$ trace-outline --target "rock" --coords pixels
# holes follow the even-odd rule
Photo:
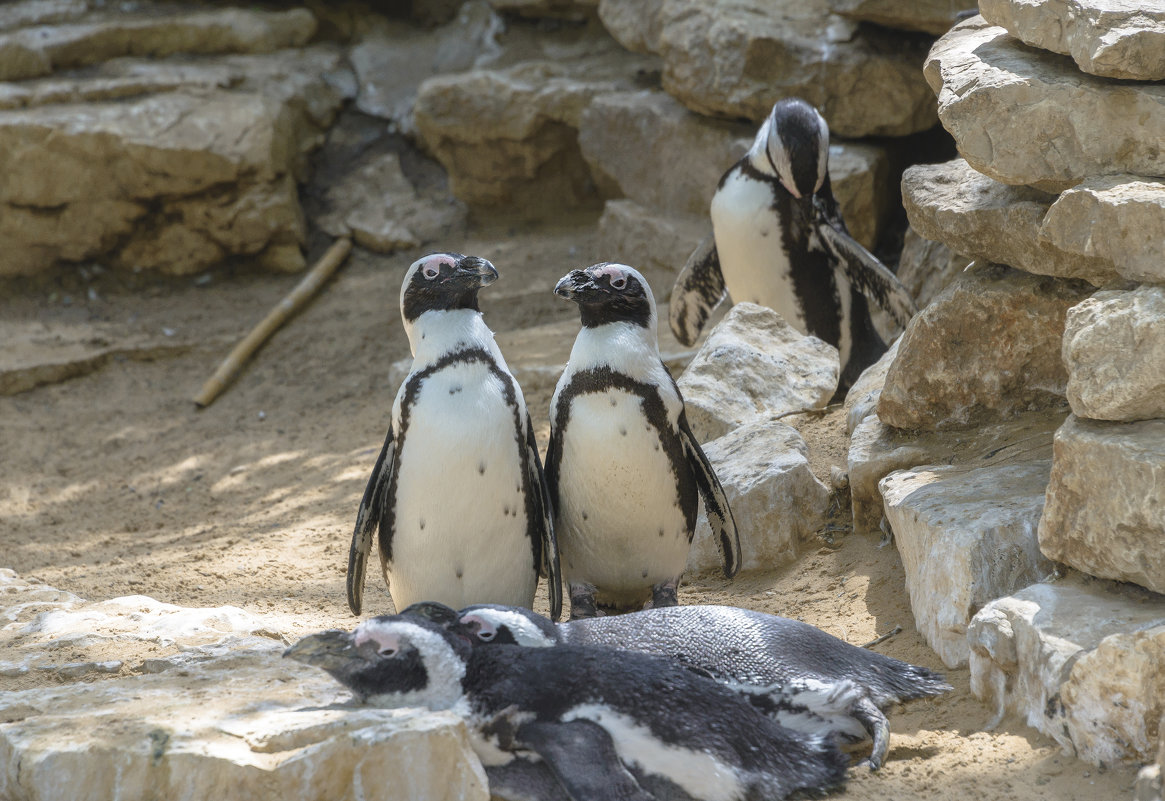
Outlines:
[[[1037,584],[986,605],[973,619],[968,630],[972,693],[996,707],[998,719],[1010,711],[1020,714],[1029,724],[1087,761],[1106,764],[1118,759],[1146,760],[1157,745],[1148,735],[1160,720],[1164,695],[1162,690],[1165,638],[1165,600],[1136,588],[1072,575],[1055,583]]]
[[[859,28],[856,23],[831,14],[826,0],[767,2],[763,0],[735,0],[713,3],[696,0],[665,0],[645,5],[629,0],[603,0],[598,13],[614,37],[629,47],[658,53],[663,59],[663,88],[697,113],[733,118],[744,117],[759,123],[777,99],[797,94],[819,108],[835,134],[849,138],[876,135],[899,136],[926,130],[935,124],[934,106],[916,70],[928,44],[923,38],[907,39],[877,28]]]
[[[836,389],[840,367],[836,349],[815,337],[802,335],[772,310],[750,303],[735,305],[713,330],[677,382],[684,398],[688,420],[698,441],[705,442],[718,438],[746,422],[787,412],[820,408],[827,403]]]
[[[835,13],[855,20],[872,23],[890,28],[941,35],[957,22],[957,16],[967,5],[965,0],[829,0],[830,9]]]
[[[630,200],[607,200],[598,224],[600,248],[604,258],[635,266],[642,272],[652,288],[658,302],[663,303],[669,296],[678,273],[703,237],[711,234],[711,226],[707,216],[683,215],[670,216],[654,212]]]
[[[808,464],[808,448],[797,430],[779,421],[759,419],[740,426],[716,440],[706,443],[703,448],[725,490],[741,539],[742,569],[771,569],[793,561],[805,546],[827,522],[831,493],[813,474]],[[722,566],[702,507],[688,561],[688,570],[699,573],[720,571]]]
[[[972,259],[954,251],[943,243],[924,238],[911,227],[907,227],[896,275],[915,299],[919,309],[924,308],[950,284],[971,263]]]
[[[521,16],[539,18],[562,18],[580,20],[594,14],[599,0],[490,0],[491,5],[499,11],[516,14]]]
[[[71,21],[81,18],[95,6],[97,0],[29,0],[25,2],[12,2],[0,6],[0,32],[27,26],[57,24]]]
[[[1109,78],[1154,81],[1165,80],[1165,8],[1152,3],[1146,4],[1117,0],[1058,0],[1051,2],[1036,0],[982,0],[979,11],[989,23],[1006,28],[1011,35],[1031,46],[1071,56],[1082,71]]]
[[[924,66],[924,75],[938,96],[939,119],[955,139],[960,153],[974,169],[1008,185],[1029,185],[1048,192],[1061,192],[1090,177],[1116,173],[1165,177],[1165,150],[1157,145],[1165,136],[1165,84],[1117,83],[1075,71],[1061,56],[1028,48],[1012,39],[1005,29],[987,24],[980,16],[960,24],[936,42]],[[1033,136],[1032,131],[1055,132],[1056,147],[1046,147],[1046,137]]]
[[[1165,484],[1159,479],[1165,469],[1165,420],[1118,423],[1088,421],[1071,416],[1056,433],[1052,473],[1048,491],[1048,504],[1039,528],[1040,547],[1047,556],[1095,576],[1135,583],[1159,593],[1165,593],[1165,517],[1160,513],[1165,506]]]
[[[966,664],[969,654],[966,632],[972,617],[988,602],[1041,580],[1054,571],[1054,565],[1041,554],[1035,532],[1044,504],[1051,461],[1044,459],[986,467],[960,466],[923,466],[890,474],[879,483],[886,512],[902,562],[916,627],[949,668]]]
[[[1165,715],[1158,727],[1160,745],[1155,764],[1145,766],[1138,773],[1135,784],[1133,797],[1134,801],[1161,801],[1165,795],[1165,782],[1163,782],[1162,769],[1165,764]]]
[[[1059,357],[1066,310],[1088,296],[1091,288],[1083,282],[1035,276],[998,265],[976,264],[964,271],[941,295],[911,320],[899,344],[898,358],[891,364],[877,408],[878,417],[886,424],[900,428],[934,430],[976,427],[988,422],[1006,419],[1024,411],[1064,405],[1067,374]]]
[[[1104,420],[1125,421],[1165,418],[1165,339],[1165,287],[1144,285],[1130,291],[1101,291],[1069,310],[1066,320],[1063,344],[1063,359],[1068,371],[1067,396],[1073,411],[1079,417]]]
[[[926,239],[940,241],[956,252],[974,259],[1003,264],[1031,273],[1083,279],[1098,287],[1119,277],[1114,260],[1080,252],[1069,252],[1055,245],[1052,238],[1041,235],[1041,228],[1052,209],[1060,204],[1056,197],[1032,188],[1007,186],[979,173],[961,158],[946,163],[918,165],[907,168],[902,179],[902,198],[912,229]],[[1081,235],[1087,237],[1095,228],[1088,219]],[[1072,215],[1079,231],[1082,216]],[[1097,230],[1098,238],[1107,236],[1103,231]],[[1114,230],[1125,230],[1123,224]]]
[[[897,355],[899,339],[894,342],[879,360],[864,370],[848,391],[844,403],[846,414],[847,436],[852,436],[855,429],[867,416],[874,414],[889,367]]]
[[[851,235],[868,249],[873,250],[891,213],[891,204],[896,202],[891,184],[889,159],[885,148],[875,144],[851,142],[834,142],[830,144],[828,171],[832,188],[841,208],[843,218]]]

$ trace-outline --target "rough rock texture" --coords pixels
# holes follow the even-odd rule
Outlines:
[[[847,435],[851,436],[858,425],[868,416],[874,413],[890,366],[897,356],[899,337],[879,360],[864,370],[848,391],[844,403],[847,420]]]
[[[1165,287],[1144,285],[1129,291],[1102,291],[1070,309],[1067,315],[1063,343],[1063,359],[1068,371],[1067,396],[1073,411],[1079,417],[1104,420],[1127,421],[1165,418]]]
[[[859,21],[868,22],[896,29],[918,31],[939,35],[944,33],[957,22],[957,14],[968,7],[965,0],[827,0],[833,12]]]
[[[827,522],[831,493],[813,474],[808,464],[808,448],[796,429],[777,421],[760,419],[743,425],[703,446],[724,488],[739,529],[742,552],[742,569],[771,569],[794,560],[804,547]],[[705,514],[701,514],[688,561],[688,571],[715,572],[722,568]]]
[[[913,227],[908,227],[905,234],[896,274],[915,299],[919,309],[924,308],[950,284],[971,263],[972,258],[959,253],[943,243],[925,238],[916,232]]]
[[[711,224],[706,215],[669,215],[656,212],[631,200],[619,199],[606,201],[598,223],[598,232],[603,258],[632,265],[641,271],[651,286],[658,302],[664,302],[669,298],[676,276],[694,249],[705,236],[711,235]]]
[[[978,172],[961,158],[946,163],[917,165],[907,168],[902,177],[902,198],[912,229],[928,240],[940,241],[954,251],[970,258],[1002,264],[1032,273],[1083,279],[1098,287],[1118,277],[1118,266],[1113,259],[1080,252],[1069,252],[1055,245],[1050,237],[1040,237],[1041,228],[1052,209],[1059,205],[1056,197],[1029,187],[1015,187],[1000,183]],[[1072,235],[1088,240],[1094,229],[1098,238],[1114,239],[1113,235],[1081,214],[1072,214]],[[1122,225],[1115,232],[1129,227]]]
[[[1011,35],[1032,46],[1071,56],[1083,72],[1105,77],[1135,80],[1165,80],[1165,6],[1134,0],[982,0],[978,6],[984,18],[992,24],[1006,28]]]
[[[1026,718],[1027,722],[1085,760],[1099,763],[1122,759],[1148,760],[1156,750],[1156,730],[1165,702],[1165,658],[1165,599],[1132,587],[1072,575],[1054,583],[1033,585],[1012,596],[992,601],[975,616],[968,630],[972,692],[997,708],[998,716],[1012,711]]]
[[[1087,421],[1071,416],[1056,433],[1052,475],[1048,489],[1048,502],[1039,530],[1040,546],[1047,556],[1095,576],[1136,583],[1159,593],[1165,593],[1165,484],[1160,478],[1165,470],[1165,420],[1118,423]]]
[[[859,28],[855,22],[831,14],[826,0],[726,0],[712,4],[699,0],[666,0],[645,4],[632,0],[602,0],[599,16],[616,39],[631,49],[657,53],[663,58],[663,88],[697,113],[762,120],[778,98],[793,95],[802,96],[821,110],[834,134],[843,136],[904,135],[929,129],[935,122],[933,99],[926,92],[917,70],[927,45],[925,38],[908,39],[874,28]]]
[[[1028,48],[1012,39],[1005,29],[987,24],[980,16],[960,24],[935,43],[924,66],[925,77],[938,96],[939,116],[945,128],[954,136],[960,153],[975,169],[1006,184],[1034,186],[1045,191],[1059,192],[1095,175],[1123,173],[1153,177],[1165,176],[1165,150],[1158,145],[1165,136],[1165,84],[1120,84],[1078,72],[1060,56]]]
[[[896,545],[901,556],[916,627],[949,668],[966,664],[969,654],[966,631],[971,618],[988,602],[1042,580],[1053,571],[1053,564],[1040,553],[1036,530],[1045,500],[1051,460],[1038,460],[987,467],[959,466],[925,466],[889,474],[879,485]]]
[[[718,438],[746,422],[787,412],[824,407],[835,391],[840,368],[836,349],[815,337],[805,336],[790,326],[775,311],[750,303],[734,305],[725,317],[709,334],[705,342],[677,382],[684,397],[688,421],[698,440],[704,442]]]
[[[523,16],[539,18],[543,17],[577,19],[582,19],[594,13],[599,0],[490,0],[491,5],[498,10]]]
[[[1091,287],[1083,282],[1035,276],[998,265],[976,264],[961,274],[939,297],[912,319],[903,335],[898,357],[890,368],[876,411],[884,423],[901,428],[933,430],[971,427],[1013,416],[1022,411],[1063,405],[1067,375],[1059,357],[1066,310],[1088,296]]]
[[[1155,764],[1144,766],[1139,772],[1135,784],[1133,797],[1134,801],[1161,801],[1165,794],[1165,781],[1163,781],[1162,768],[1165,764],[1165,715],[1158,727],[1160,744]]]

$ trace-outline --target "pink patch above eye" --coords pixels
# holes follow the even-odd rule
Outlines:
[[[367,642],[373,642],[377,647],[378,652],[387,649],[397,650],[399,646],[399,635],[370,628],[361,628],[356,632],[355,639],[355,645],[359,647]]]
[[[622,279],[626,279],[626,274],[623,268],[616,265],[605,265],[594,272],[594,277],[608,276],[611,280]]]

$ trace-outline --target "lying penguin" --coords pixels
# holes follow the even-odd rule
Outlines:
[[[348,604],[355,615],[361,612],[367,561],[377,531],[381,566],[394,603],[398,609],[421,600],[438,600],[456,607],[480,601],[532,606],[540,572],[546,576],[552,617],[558,618],[562,604],[559,562],[545,479],[523,396],[478,308],[478,291],[498,279],[496,268],[486,259],[452,253],[433,253],[418,260],[408,269],[401,288],[400,310],[413,355],[412,370],[401,385],[392,408],[391,424],[361,501],[350,548],[347,581]]]
[[[872,752],[867,761],[872,771],[884,764],[889,746],[889,725],[883,710],[897,703],[938,695],[952,689],[940,674],[845,642],[803,622],[749,610],[723,606],[685,606],[651,609],[620,616],[576,620],[557,624],[527,609],[487,605],[471,606],[456,614],[431,604],[420,604],[405,611],[426,617],[480,644],[511,644],[540,648],[565,644],[606,647],[666,656],[708,675],[742,695],[786,728],[814,735],[835,735],[850,743],[872,738]]]
[[[723,175],[711,202],[712,236],[697,247],[678,277],[671,295],[669,325],[679,341],[693,345],[712,311],[728,293],[734,302],[752,302],[772,308],[801,333],[814,335],[839,349],[841,368],[839,392],[846,390],[887,348],[871,322],[867,298],[889,313],[903,327],[917,310],[912,297],[895,275],[850,236],[831,188],[828,172],[829,129],[814,107],[798,97],[778,101],[759,130],[749,151]]]
[[[568,797],[574,801],[758,801],[784,798],[797,791],[819,792],[843,784],[847,760],[831,738],[796,733],[782,727],[732,691],[669,660],[646,654],[570,645],[547,648],[500,647],[478,648],[433,620],[408,614],[368,619],[351,633],[333,630],[305,637],[286,651],[284,656],[325,670],[365,702],[386,706],[423,706],[454,711],[465,720],[473,748],[491,774],[494,770],[520,798],[522,772],[539,759],[550,771],[535,766],[533,783],[554,782],[544,787],[549,799]]]
[[[655,300],[643,275],[627,265],[603,263],[569,273],[558,282],[554,293],[578,304],[582,326],[551,401],[551,435],[546,457],[546,473],[570,596],[572,618],[596,615],[598,604],[619,609],[674,605],[695,529],[699,496],[703,500],[726,577],[735,576],[740,564],[740,538],[721,485],[687,422],[681,392],[659,356]]]

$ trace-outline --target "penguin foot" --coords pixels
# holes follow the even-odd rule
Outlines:
[[[851,713],[855,719],[859,721],[869,734],[873,742],[872,754],[859,764],[868,766],[871,771],[876,771],[884,764],[889,748],[890,729],[887,718],[867,696],[854,704]]]
[[[575,620],[583,618],[592,618],[599,615],[595,598],[596,586],[585,583],[570,583],[569,587],[571,608],[570,620]]]
[[[678,584],[681,578],[677,577],[676,578],[657,584],[652,587],[652,598],[646,608],[650,608],[671,607],[678,606]]]

